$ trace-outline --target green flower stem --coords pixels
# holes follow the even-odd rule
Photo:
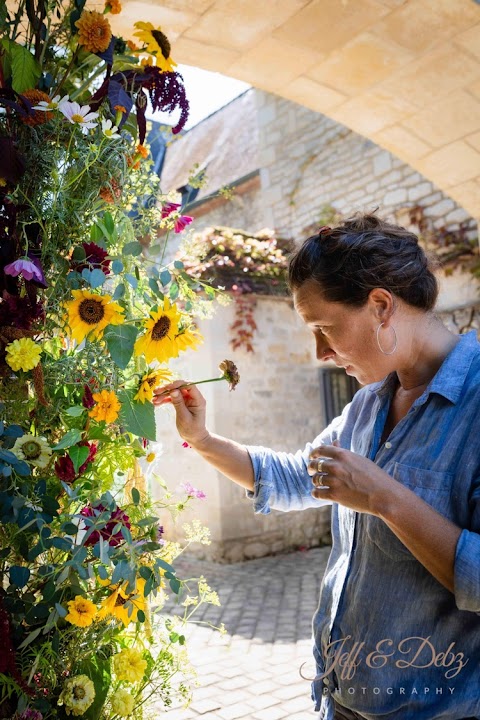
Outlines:
[[[206,383],[219,381],[226,380],[225,376],[222,376],[215,378],[198,381],[192,381],[179,386],[174,389],[180,389],[194,385],[202,384]],[[168,390],[170,391],[165,391],[157,395],[157,397],[162,397],[160,396],[168,394],[172,391]]]
[[[69,64],[59,84],[54,91],[54,95],[59,94],[62,87],[64,83],[78,56],[80,47],[77,43],[77,46],[72,56]]]
[[[81,95],[83,91],[87,89],[95,79],[101,75],[105,70],[106,64],[97,69],[91,76],[90,75],[87,79],[75,92],[73,92],[70,99],[74,101]]]

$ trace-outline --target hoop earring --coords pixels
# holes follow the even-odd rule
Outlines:
[[[397,348],[397,337],[395,329],[392,325],[391,328],[394,334],[394,346],[392,350],[388,352],[385,351],[381,346],[379,340],[379,332],[383,325],[384,325],[384,321],[378,325],[376,332],[376,339],[378,347],[382,354],[386,355],[387,356],[394,354]]]

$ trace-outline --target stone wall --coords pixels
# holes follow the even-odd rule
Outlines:
[[[395,220],[397,212],[406,206],[421,205],[436,227],[446,224],[454,226],[463,221],[470,221],[471,227],[476,228],[475,221],[456,203],[411,167],[377,145],[327,117],[277,96],[257,90],[255,94],[260,132],[258,157],[261,170],[263,202],[265,206],[266,223],[284,236],[303,237],[305,229],[317,224],[322,206],[331,205],[343,215],[349,215],[356,211],[367,211],[378,207],[380,215]]]

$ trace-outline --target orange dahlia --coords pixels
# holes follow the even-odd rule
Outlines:
[[[90,11],[84,10],[79,19],[74,23],[78,30],[78,42],[88,51],[92,53],[104,52],[109,46],[111,40],[112,34],[109,22],[104,15],[95,11]]]
[[[122,193],[122,189],[116,179],[112,177],[108,182],[109,184],[102,187],[99,192],[99,196],[106,202],[110,204],[114,204],[116,200],[120,198]]]
[[[107,12],[108,11],[112,14],[119,14],[122,10],[122,6],[119,0],[106,0],[105,4],[105,8]]]
[[[53,113],[48,111],[36,110],[32,114],[22,118],[23,123],[32,127],[45,123],[52,119]],[[23,92],[22,96],[28,100],[32,106],[38,105],[40,101],[50,102],[50,97],[45,93],[36,89],[30,89]]]

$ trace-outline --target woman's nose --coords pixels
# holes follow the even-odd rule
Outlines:
[[[329,346],[325,339],[316,335],[316,356],[318,360],[326,361],[334,357],[335,353]]]

